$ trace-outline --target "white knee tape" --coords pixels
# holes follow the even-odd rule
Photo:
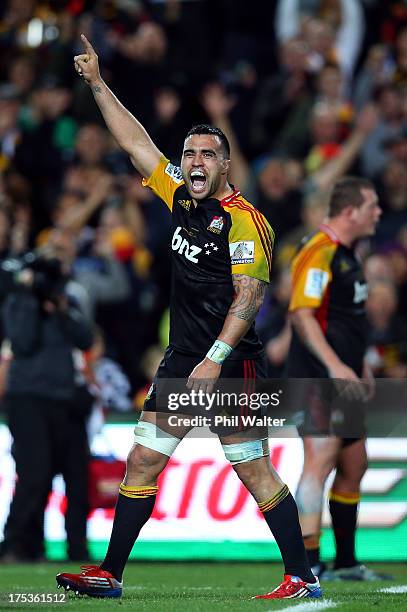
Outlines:
[[[269,455],[269,451],[268,438],[257,440],[250,440],[238,443],[230,444],[221,444],[226,458],[232,465],[251,461]]]
[[[135,442],[143,446],[159,452],[169,457],[171,457],[181,440],[178,438],[164,431],[154,424],[146,421],[139,421],[134,429]]]

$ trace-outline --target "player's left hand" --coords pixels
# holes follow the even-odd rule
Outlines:
[[[211,392],[216,381],[219,378],[222,366],[205,357],[193,370],[188,378],[187,387],[189,389],[197,392],[201,390],[206,393],[210,393]]]

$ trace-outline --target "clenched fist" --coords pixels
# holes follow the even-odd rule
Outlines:
[[[101,80],[98,62],[98,57],[93,47],[84,34],[81,34],[81,39],[84,45],[85,53],[78,55],[74,57],[75,69],[81,77],[82,76],[89,85],[94,85]]]

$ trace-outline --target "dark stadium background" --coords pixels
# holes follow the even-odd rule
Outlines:
[[[170,260],[168,245],[171,224],[165,206],[141,186],[141,179],[108,133],[87,85],[74,73],[72,57],[81,52],[80,33],[85,32],[97,51],[104,78],[119,98],[142,121],[161,150],[177,164],[186,130],[196,122],[211,122],[226,130],[232,144],[232,181],[264,213],[276,231],[273,280],[257,324],[270,360],[270,376],[280,376],[286,349],[286,310],[289,293],[288,265],[302,237],[317,226],[324,216],[327,194],[334,181],[345,173],[360,174],[374,180],[384,212],[376,236],[359,248],[371,286],[368,304],[370,361],[377,377],[406,378],[407,366],[407,9],[405,1],[350,0],[351,12],[341,14],[338,1],[172,0],[5,0],[0,3],[0,253],[2,260],[54,242],[73,263],[74,279],[89,291],[89,274],[106,274],[112,258],[119,268],[122,290],[90,295],[90,313],[98,327],[98,346],[85,359],[103,391],[93,426],[95,452],[110,453],[123,460],[133,423],[167,339]],[[206,440],[196,444],[195,461],[213,460],[211,476],[191,484],[188,451],[179,456],[182,476],[192,490],[182,489],[177,504],[163,495],[158,532],[139,542],[140,558],[276,559],[276,548],[260,536],[245,542],[228,531],[228,516],[239,499],[213,501],[228,475],[220,457],[212,455]],[[370,470],[363,491],[359,543],[361,559],[407,560],[407,446],[404,439],[372,440]],[[64,555],[62,522],[63,490],[57,482],[48,510],[46,528],[49,555],[55,559]],[[7,430],[0,422],[0,529],[6,517],[14,479]],[[292,487],[300,469],[299,446],[293,454],[283,438],[272,443]],[[101,534],[110,524],[112,510],[105,509],[89,532],[95,557],[101,555],[107,540]],[[208,527],[196,535],[191,511],[200,495],[208,505]],[[326,555],[333,553],[329,534],[323,544]],[[187,539],[178,537],[188,518]],[[3,364],[8,359],[3,345]]]

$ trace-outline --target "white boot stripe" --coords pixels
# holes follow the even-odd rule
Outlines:
[[[318,612],[326,609],[333,608],[337,607],[339,604],[328,599],[329,600],[316,601],[312,601],[300,603],[295,606],[295,612]],[[279,612],[284,610],[287,611],[286,607],[282,608],[275,608],[274,612],[280,611]]]

